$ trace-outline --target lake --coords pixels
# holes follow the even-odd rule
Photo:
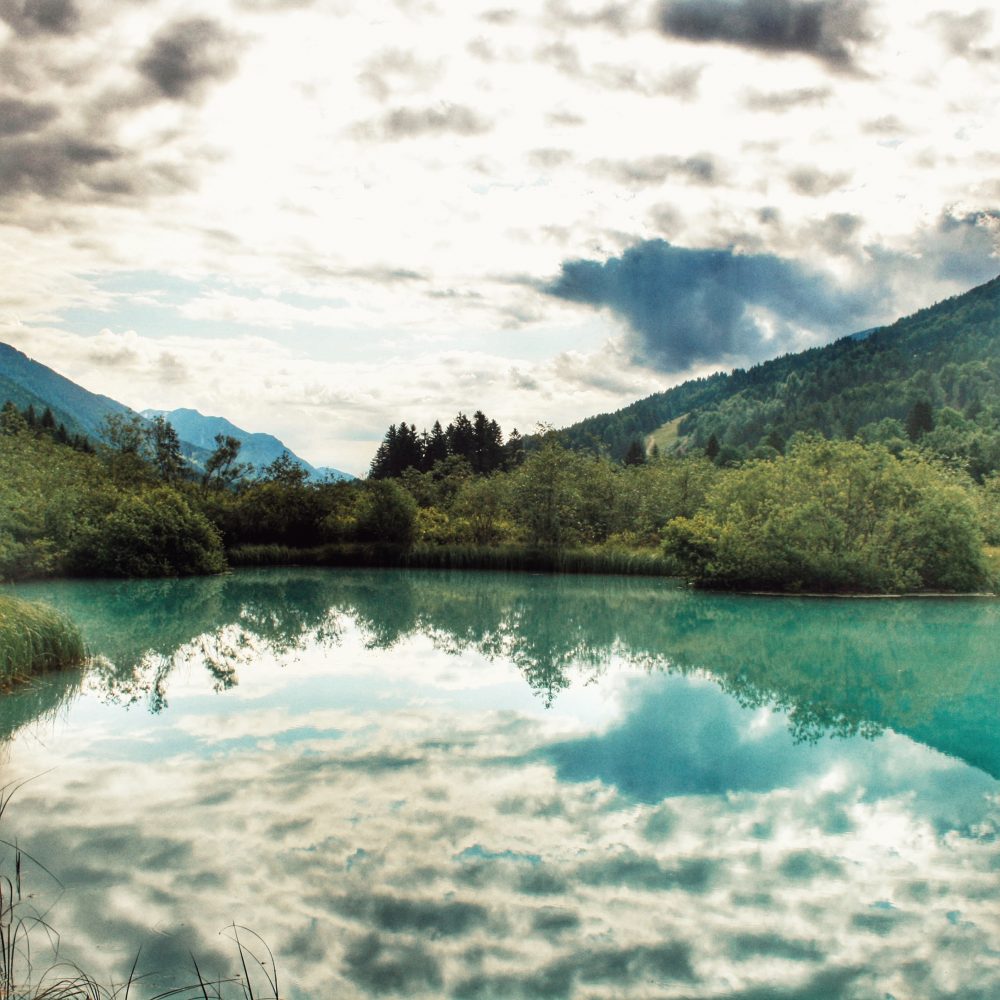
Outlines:
[[[139,949],[147,992],[192,980],[192,953],[206,976],[239,971],[233,933],[268,964],[259,936],[274,954],[281,997],[708,998],[736,1000],[1000,997],[1000,602],[978,599],[840,600],[706,594],[662,580],[503,574],[281,569],[181,581],[44,583],[18,586],[18,595],[50,601],[77,620],[95,657],[89,669],[41,681],[0,704],[5,782],[26,780],[2,817],[3,837],[24,850],[22,892],[60,937],[59,954],[102,979],[124,980]],[[31,930],[35,968],[52,960],[44,930]],[[7,846],[1,866],[12,875],[14,850]]]

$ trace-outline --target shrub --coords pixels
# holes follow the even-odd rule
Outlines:
[[[111,513],[83,534],[70,556],[73,569],[83,574],[122,577],[147,577],[189,575],[222,572],[226,565],[219,533],[202,513],[192,510],[182,495],[169,486],[125,496]]]

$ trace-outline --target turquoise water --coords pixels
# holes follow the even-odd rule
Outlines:
[[[49,873],[28,864],[23,878],[61,937],[60,954],[98,975],[124,977],[141,945],[140,969],[156,972],[147,988],[190,980],[191,954],[213,975],[234,971],[233,922],[259,933],[274,953],[282,997],[612,998],[963,998],[1000,996],[1000,654],[1000,603],[974,599],[886,601],[754,598],[693,593],[663,581],[431,572],[268,570],[203,580],[140,582],[65,582],[17,587],[22,596],[48,600],[77,619],[96,658],[85,674],[63,676],[3,702],[6,781],[26,779],[1,823]]]

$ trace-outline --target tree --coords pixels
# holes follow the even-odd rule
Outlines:
[[[712,432],[707,442],[705,448],[705,456],[711,461],[715,462],[720,450],[720,445],[717,436]]]
[[[933,411],[930,404],[925,398],[914,403],[907,416],[905,425],[907,435],[911,441],[916,442],[927,433],[934,429]]]
[[[156,415],[152,420],[148,432],[152,453],[152,460],[159,473],[161,479],[169,484],[179,479],[184,468],[184,461],[181,451],[179,438],[173,425],[163,415]]]
[[[303,487],[309,478],[309,472],[287,452],[283,451],[280,455],[260,471],[260,481],[267,483],[274,483],[286,487]]]
[[[207,460],[202,478],[202,486],[207,487],[213,484],[218,487],[231,487],[241,478],[247,474],[250,468],[249,464],[237,462],[242,443],[238,438],[230,435],[217,434],[214,439],[216,447]]]
[[[646,460],[645,450],[638,439],[633,439],[630,444],[623,460],[623,464],[630,466],[635,466],[644,464]]]
[[[362,540],[409,549],[415,539],[417,506],[410,494],[394,480],[377,480],[368,484],[357,515],[357,537]]]

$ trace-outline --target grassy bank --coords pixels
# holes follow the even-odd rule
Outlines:
[[[671,576],[671,565],[655,551],[637,551],[622,549],[575,549],[563,551],[538,550],[519,546],[419,545],[407,550],[390,546],[351,544],[330,544],[309,548],[295,548],[277,545],[250,545],[237,547],[227,554],[232,567],[256,567],[286,565],[301,566],[377,567],[455,569],[661,576]]]
[[[70,621],[49,607],[31,603],[6,595],[0,595],[0,686],[7,686],[33,674],[78,664],[84,659],[84,647],[80,633]]]

